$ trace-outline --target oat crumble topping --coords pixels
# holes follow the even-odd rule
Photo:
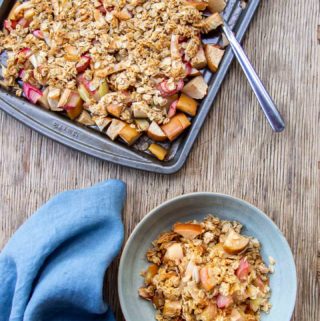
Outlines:
[[[23,92],[26,98],[51,110],[66,112],[71,119],[86,119],[90,117],[114,117],[130,125],[137,133],[133,140],[138,138],[142,127],[134,120],[143,118],[160,126],[169,123],[179,110],[192,116],[197,105],[190,111],[184,106],[185,102],[177,104],[179,97],[173,101],[172,96],[182,91],[191,99],[194,88],[183,87],[190,77],[202,78],[198,70],[207,65],[200,33],[209,32],[223,23],[218,12],[208,17],[204,16],[202,11],[208,6],[208,0],[202,2],[182,0],[31,0],[26,2],[17,2],[5,22],[3,32],[0,31],[0,52],[6,52],[8,59],[2,69],[1,85],[14,90],[19,97]],[[144,112],[143,116],[136,116],[132,107],[140,104]],[[181,126],[181,133],[188,125],[182,120],[174,126]],[[206,94],[207,84],[197,82],[203,87],[201,96]],[[202,57],[203,66],[198,65],[199,57]],[[169,140],[175,139],[170,137],[170,133],[164,133]],[[23,91],[21,86],[17,80],[23,81]],[[79,115],[86,110],[85,117]],[[129,138],[135,133],[131,131]],[[223,53],[222,49],[215,48]]]
[[[195,221],[184,223],[176,223],[171,231],[162,233],[152,244],[152,248],[146,253],[147,259],[151,264],[143,274],[145,285],[139,289],[139,295],[143,298],[152,302],[156,310],[156,320],[163,321],[260,321],[260,312],[268,312],[271,307],[269,300],[271,292],[269,286],[269,275],[273,270],[273,265],[267,267],[263,261],[260,252],[260,244],[258,240],[252,237],[241,235],[242,224],[236,222],[224,221],[210,215],[202,222]]]

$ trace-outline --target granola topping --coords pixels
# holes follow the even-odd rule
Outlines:
[[[209,216],[202,222],[195,221],[184,223],[176,223],[171,231],[163,233],[153,242],[152,247],[146,254],[148,261],[152,264],[142,274],[145,284],[138,292],[141,297],[152,302],[157,311],[156,316],[157,321],[210,321],[214,320],[225,321],[260,321],[260,312],[268,312],[271,307],[270,302],[269,274],[273,271],[274,260],[270,259],[270,267],[266,266],[261,257],[259,241],[251,237],[241,235],[242,224],[235,222],[223,221],[213,216]]]

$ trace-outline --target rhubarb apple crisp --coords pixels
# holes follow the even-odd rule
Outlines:
[[[238,222],[224,221],[210,215],[202,222],[175,223],[171,231],[163,233],[153,242],[153,247],[146,253],[148,261],[153,264],[142,274],[145,285],[139,289],[139,294],[142,298],[151,301],[157,311],[155,318],[159,321],[260,321],[260,313],[269,311],[271,307],[270,302],[269,273],[273,272],[274,261],[270,259],[270,267],[263,262],[260,252],[261,246],[258,240],[252,237],[241,235],[242,225]]]
[[[3,25],[3,30],[0,34],[0,52],[7,57],[6,62],[1,65],[1,85],[12,90],[19,96],[23,95],[26,99],[47,109],[67,115],[71,119],[88,126],[95,126],[113,140],[119,138],[130,146],[142,135],[146,134],[153,142],[149,149],[158,159],[164,159],[167,151],[156,142],[173,141],[191,124],[190,119],[196,115],[199,102],[206,94],[208,87],[200,71],[207,66],[215,73],[224,54],[224,48],[212,45],[203,45],[200,35],[218,28],[224,22],[219,14],[226,4],[220,0],[29,0],[15,3]]]

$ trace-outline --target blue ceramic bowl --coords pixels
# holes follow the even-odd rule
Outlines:
[[[139,275],[148,265],[145,254],[154,239],[162,232],[170,229],[175,222],[181,222],[195,219],[200,220],[204,219],[208,214],[212,214],[224,220],[237,220],[244,226],[243,233],[257,238],[262,245],[262,256],[265,262],[268,263],[268,256],[272,257],[276,260],[275,273],[271,275],[270,282],[272,293],[271,300],[272,308],[269,314],[262,314],[261,321],[290,321],[296,300],[297,282],[295,265],[289,245],[279,229],[262,211],[242,200],[226,195],[211,193],[192,193],[175,198],[164,203],[150,212],[136,227],[126,244],[121,259],[118,278],[119,296],[122,309],[126,321],[150,321],[155,320],[155,310],[151,303],[138,297],[138,290],[143,284],[143,278]]]

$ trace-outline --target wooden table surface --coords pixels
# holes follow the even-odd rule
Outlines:
[[[260,208],[272,218],[285,235],[293,251],[297,266],[299,287],[296,307],[293,321],[319,321],[319,273],[319,234],[320,122],[320,38],[319,0],[299,1],[292,0],[274,1],[263,0],[244,42],[244,46],[249,56],[278,105],[287,123],[287,129],[280,134],[273,133],[268,126],[255,98],[238,65],[234,62],[185,166],[178,174],[165,176],[125,168],[95,159],[67,148],[40,135],[0,111],[0,142],[1,165],[0,178],[0,249],[18,227],[43,203],[60,191],[88,186],[109,178],[119,178],[127,182],[128,194],[124,217],[126,238],[145,214],[163,201],[185,193],[199,191],[211,191],[229,194],[244,199]],[[117,315],[117,320],[122,320],[115,288],[117,265],[115,261],[109,270],[107,295]]]

